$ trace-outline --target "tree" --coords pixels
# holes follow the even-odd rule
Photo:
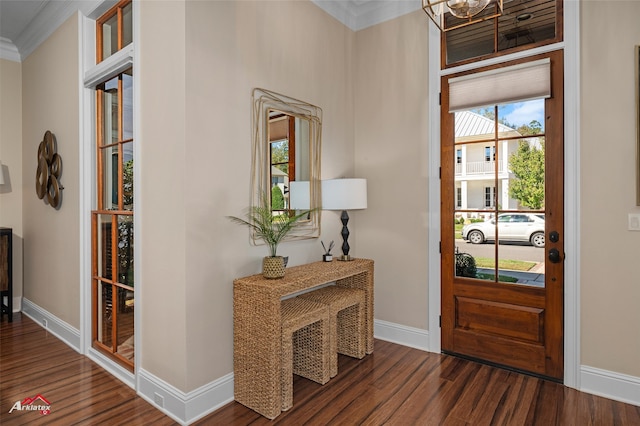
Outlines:
[[[282,191],[278,185],[274,185],[272,188],[271,202],[271,206],[272,210],[283,210],[284,208],[284,197]]]
[[[133,205],[133,160],[130,160],[123,163],[123,204],[127,210],[131,209]]]
[[[524,124],[516,128],[517,132],[524,136],[535,135],[539,134],[542,130],[542,126],[541,123],[536,120],[532,120],[528,125]]]
[[[271,164],[273,165],[288,175],[289,148],[289,144],[287,140],[280,141],[271,143]]]
[[[545,143],[542,137],[537,148],[527,140],[521,141],[517,151],[509,157],[509,166],[515,177],[511,182],[509,191],[511,197],[519,201],[521,205],[534,209],[540,209],[544,206],[545,178]]]

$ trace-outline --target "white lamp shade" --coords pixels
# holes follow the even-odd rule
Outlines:
[[[354,210],[367,208],[367,183],[366,179],[356,178],[350,178],[346,179],[334,179],[322,181],[322,208],[325,210]]]
[[[310,181],[291,181],[289,187],[289,208],[293,210],[310,210]]]

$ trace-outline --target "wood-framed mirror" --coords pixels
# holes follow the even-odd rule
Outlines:
[[[299,220],[293,231],[288,234],[285,240],[316,238],[320,235],[321,209],[320,184],[322,109],[306,102],[257,87],[252,94],[253,111],[252,116],[252,165],[251,206],[263,205],[263,197],[267,197],[273,215],[287,214],[292,215],[305,210],[313,210],[306,219]],[[254,243],[260,242],[253,236]]]

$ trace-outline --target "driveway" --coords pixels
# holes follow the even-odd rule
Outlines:
[[[501,243],[498,247],[498,255],[500,259],[511,260],[528,261],[538,263],[544,262],[545,258],[545,250],[541,248],[537,248],[529,245],[514,243]],[[492,258],[495,254],[495,243],[473,244],[461,239],[455,239],[455,246],[462,252],[471,254],[474,257]]]

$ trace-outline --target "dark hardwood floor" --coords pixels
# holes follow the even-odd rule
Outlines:
[[[201,426],[206,425],[441,425],[640,425],[640,407],[618,402],[576,391],[558,384],[448,356],[429,353],[382,341],[376,341],[375,352],[361,360],[339,356],[339,375],[323,386],[296,376],[294,383],[294,407],[271,422],[234,401],[194,424]],[[25,316],[17,313],[11,325],[4,319],[0,325],[0,425],[38,424],[55,425],[172,425],[176,423],[136,395],[134,391],[121,383],[84,356],[80,355]],[[40,394],[51,403],[51,413],[45,416],[37,412],[9,411],[16,402]]]

